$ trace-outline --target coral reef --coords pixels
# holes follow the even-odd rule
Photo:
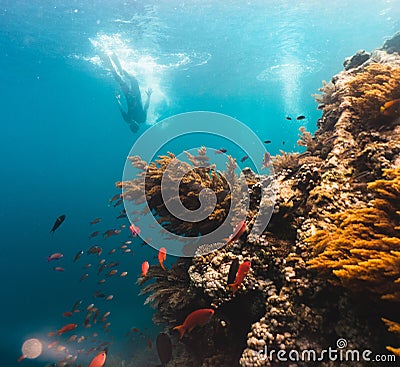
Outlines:
[[[321,230],[307,240],[317,255],[309,262],[310,266],[324,272],[331,272],[340,280],[340,284],[355,291],[376,293],[384,299],[400,302],[400,214],[397,210],[400,206],[400,166],[398,168],[384,171],[384,179],[371,182],[367,186],[372,192],[374,199],[369,202],[365,208],[349,209],[341,213],[331,215],[332,223],[329,229]]]
[[[200,248],[194,259],[182,259],[167,273],[152,266],[146,281],[153,281],[143,289],[157,308],[155,320],[164,323],[172,334],[172,327],[178,325],[188,313],[198,308],[214,307],[215,314],[210,324],[185,336],[179,344],[182,354],[170,362],[170,366],[180,366],[186,359],[186,366],[248,367],[281,365],[293,367],[315,365],[308,360],[278,361],[277,351],[299,352],[312,349],[318,354],[345,338],[349,350],[371,350],[377,354],[386,352],[400,355],[399,341],[400,263],[399,209],[400,199],[400,135],[399,118],[382,116],[379,108],[386,102],[400,97],[400,58],[394,42],[387,41],[383,49],[357,55],[346,62],[346,68],[321,88],[322,95],[315,97],[324,113],[318,123],[318,129],[313,136],[304,129],[300,129],[299,144],[307,148],[303,154],[283,152],[272,159],[279,189],[274,206],[274,213],[266,230],[261,236],[245,235],[223,247],[214,244],[204,245],[217,250],[203,255]],[[190,174],[182,187],[183,193],[193,191],[193,182],[218,190],[226,190],[226,185],[202,152],[198,157],[187,156],[192,164]],[[148,176],[151,207],[163,218],[164,214],[157,190],[164,163],[174,158],[170,155],[159,159],[157,164],[135,161]],[[265,177],[256,175],[247,169],[245,173],[250,193],[250,210],[247,216],[248,227],[253,225],[256,211],[269,203],[260,202],[260,190],[270,184]],[[232,259],[251,260],[251,269],[235,295],[227,288],[227,279]],[[209,230],[220,221],[216,215],[212,225],[195,229],[200,233]],[[135,187],[132,183],[125,195],[135,201]],[[365,360],[343,362],[348,366],[365,366]],[[223,197],[218,207],[223,218],[227,196]],[[324,359],[319,366],[336,366],[337,362]],[[274,350],[275,354],[268,359],[265,350]],[[181,233],[188,229],[174,222]],[[380,366],[379,362],[368,362],[372,366]]]
[[[148,206],[155,214],[159,223],[169,231],[179,235],[192,236],[209,233],[219,227],[225,219],[230,208],[232,194],[239,184],[239,177],[235,174],[236,164],[235,160],[229,157],[226,172],[221,172],[208,163],[209,159],[206,155],[205,147],[199,149],[197,157],[185,152],[191,164],[178,159],[171,153],[165,156],[159,156],[157,160],[148,164],[136,156],[129,158],[135,168],[141,170],[140,177],[130,181],[118,182],[116,187],[123,188],[123,198],[136,204],[140,204],[147,200]],[[202,210],[213,212],[203,220],[196,222],[189,222],[179,219],[184,214],[178,213],[172,216],[162,197],[174,197],[175,183],[179,183],[179,196],[184,210],[197,210],[200,206],[199,196],[201,191],[203,196],[202,205]],[[217,196],[217,202],[215,206],[211,206],[212,202],[205,201],[203,189],[209,189]],[[169,182],[164,182],[161,191],[161,185],[163,177]],[[167,169],[169,174],[165,174]],[[240,216],[240,212],[235,215]]]

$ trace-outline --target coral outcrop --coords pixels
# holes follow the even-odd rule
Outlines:
[[[347,61],[345,69],[324,85],[316,99],[323,114],[314,135],[301,128],[298,143],[306,148],[305,153],[283,153],[273,158],[279,190],[270,224],[261,236],[252,236],[245,234],[239,239],[206,255],[199,253],[192,259],[181,260],[167,273],[150,268],[148,280],[153,281],[143,289],[157,308],[155,320],[164,323],[173,336],[172,327],[180,323],[189,312],[201,307],[214,307],[215,313],[211,323],[186,335],[179,344],[182,354],[176,355],[169,365],[234,367],[273,366],[314,366],[311,359],[278,360],[278,352],[294,355],[312,349],[318,358],[328,348],[347,350],[371,350],[375,354],[399,354],[400,332],[398,309],[400,300],[400,238],[399,234],[400,198],[400,117],[383,115],[379,109],[384,103],[400,97],[400,51],[396,37],[392,42],[388,40],[383,48],[369,53],[361,53]],[[192,170],[182,188],[185,193],[195,192],[194,181],[222,193],[225,189],[225,183],[211,166],[197,170],[195,158],[191,156]],[[157,192],[165,161],[174,158],[171,154],[155,163],[145,164],[136,159],[136,165],[141,164],[148,179],[151,206],[162,218],[167,215]],[[226,287],[230,265],[234,258],[251,261],[252,267],[235,295]],[[251,200],[247,221],[250,228],[254,221],[254,212],[265,204],[259,202],[260,187],[265,179],[246,170]],[[195,230],[199,233],[212,230],[226,210],[227,197],[223,197],[218,206],[221,216],[215,215],[212,223],[203,223]],[[171,227],[182,234],[189,230],[181,225],[171,221]],[[341,362],[347,366],[365,366],[364,360]],[[317,364],[323,366],[335,366],[339,363],[325,358]],[[135,181],[125,197],[135,201]],[[380,366],[379,362],[368,362],[372,366]],[[206,154],[199,154],[204,162]]]
[[[117,187],[123,188],[123,198],[136,204],[140,204],[147,199],[148,206],[155,214],[159,223],[171,232],[179,235],[192,236],[209,233],[219,227],[226,218],[231,205],[231,194],[239,184],[238,177],[235,173],[236,163],[234,159],[230,158],[227,164],[226,171],[222,173],[216,169],[214,165],[208,163],[209,159],[206,155],[206,148],[202,147],[196,156],[186,152],[190,164],[178,159],[171,153],[165,156],[161,156],[154,162],[148,164],[136,156],[129,157],[132,165],[141,171],[138,178],[128,181],[117,183]],[[210,215],[203,220],[195,222],[188,222],[180,219],[184,214],[179,212],[172,216],[163,197],[175,197],[175,182],[179,183],[179,195],[182,205],[182,210],[195,210],[199,208],[200,204],[199,196],[201,191],[203,196],[202,207],[203,211],[213,211]],[[209,189],[217,196],[217,202],[215,206],[210,206],[214,202],[205,200],[203,189]],[[162,184],[163,177],[170,181]]]

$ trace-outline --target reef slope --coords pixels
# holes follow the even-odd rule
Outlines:
[[[271,350],[300,351],[313,349],[318,353],[329,347],[337,349],[337,343],[345,341],[348,349],[371,350],[375,354],[392,352],[398,354],[400,322],[398,311],[400,299],[400,155],[400,119],[398,115],[382,113],[381,108],[385,103],[400,97],[400,33],[381,48],[369,53],[362,51],[345,61],[344,70],[325,83],[315,98],[323,113],[314,136],[300,128],[299,144],[307,149],[302,154],[286,153],[274,157],[273,162],[279,187],[274,213],[266,231],[258,237],[247,236],[207,255],[181,260],[166,274],[153,266],[147,280],[154,279],[143,291],[150,294],[149,302],[156,307],[155,321],[164,324],[171,335],[176,335],[172,328],[182,322],[187,313],[199,308],[212,306],[217,310],[210,324],[187,335],[180,343],[169,366],[230,366],[272,366],[278,363],[275,355],[272,359],[260,358],[259,351]],[[235,295],[225,287],[230,265],[234,258],[251,260],[251,270]],[[265,179],[246,170],[253,206],[261,205],[257,194]],[[311,366],[312,362],[281,362],[280,366]],[[337,362],[325,360],[319,366],[335,366]],[[364,366],[365,362],[346,362],[346,366]],[[247,219],[251,227],[253,217]]]

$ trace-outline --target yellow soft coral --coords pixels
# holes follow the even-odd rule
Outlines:
[[[350,209],[344,212],[332,215],[333,224],[331,230],[320,230],[306,240],[313,248],[315,257],[309,262],[309,266],[326,274],[335,275],[330,280],[353,290],[370,292],[378,294],[381,298],[400,302],[400,233],[399,229],[400,213],[397,209],[400,205],[400,168],[385,171],[385,179],[374,181],[367,186],[375,194],[375,198],[370,202],[368,207],[356,209]]]
[[[361,292],[376,295],[385,301],[400,302],[400,181],[400,168],[384,170],[385,178],[372,182],[367,186],[376,197],[370,202],[368,207],[348,210],[331,216],[333,223],[330,230],[320,230],[306,240],[311,245],[314,252],[314,258],[309,261],[309,267],[327,275],[329,280],[334,283],[339,284],[355,292]],[[400,325],[387,320],[383,320],[389,327],[389,331],[400,333]],[[400,355],[400,348],[387,347],[394,354]]]
[[[382,320],[386,325],[387,326],[389,331],[397,334],[400,335],[400,324],[396,322],[394,322],[384,318],[382,318]],[[397,356],[400,356],[400,348],[395,348],[388,346],[387,349],[391,352]]]

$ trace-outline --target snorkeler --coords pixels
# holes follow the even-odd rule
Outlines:
[[[111,67],[112,73],[115,79],[120,85],[122,92],[126,98],[127,111],[124,110],[120,99],[120,95],[116,96],[120,112],[123,118],[129,125],[132,132],[136,133],[139,128],[139,124],[145,122],[147,118],[147,111],[149,107],[150,97],[152,93],[152,89],[150,88],[146,91],[147,99],[144,105],[143,105],[140,91],[137,79],[133,76],[129,74],[124,70],[115,54],[108,57]]]

